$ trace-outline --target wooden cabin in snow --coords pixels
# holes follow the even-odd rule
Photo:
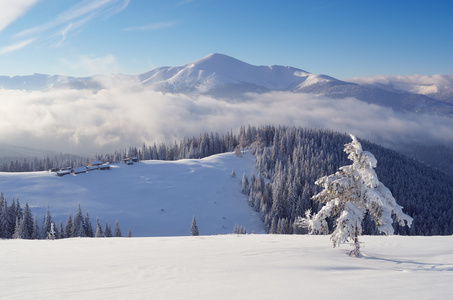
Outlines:
[[[61,170],[56,172],[57,176],[61,176],[59,177],[66,175],[71,174],[71,171],[69,170]]]
[[[128,165],[132,165],[133,164],[133,160],[132,162],[131,158],[124,158],[123,160],[123,164],[124,163]]]
[[[100,161],[91,161],[93,162],[89,162],[88,165],[89,166],[98,166],[104,164],[104,162]]]
[[[86,168],[87,172],[88,171],[98,170],[98,167],[96,166],[88,165]]]
[[[138,158],[136,157],[127,157],[123,159],[123,163],[128,164],[126,165],[131,165],[135,162],[138,162]]]
[[[110,170],[110,164],[108,163],[104,163],[106,164],[97,165],[98,169],[101,170]]]
[[[72,173],[75,174],[85,173],[87,172],[87,168],[85,167],[75,167],[77,168],[72,168]]]

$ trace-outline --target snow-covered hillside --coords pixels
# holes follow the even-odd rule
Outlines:
[[[2,299],[261,299],[451,299],[453,288],[453,236],[436,237],[370,236],[361,237],[363,258],[348,257],[349,244],[333,249],[328,236],[266,235],[220,235],[218,236],[134,238],[76,238],[60,240],[0,240],[0,287]]]
[[[102,225],[107,221],[112,228],[117,218],[124,236],[130,228],[133,236],[167,236],[190,235],[191,218],[195,215],[201,235],[232,233],[235,225],[243,225],[249,232],[264,233],[263,225],[259,215],[248,206],[245,196],[241,194],[241,177],[244,172],[249,176],[255,169],[254,157],[248,153],[239,158],[232,153],[226,153],[198,160],[160,161],[144,161],[128,165],[124,164],[112,165],[111,170],[97,171],[59,177],[53,172],[0,173],[0,188],[9,203],[16,197],[23,206],[27,201],[32,212],[38,216],[40,225],[48,204],[54,222],[58,225],[61,220],[65,224],[69,213],[74,214],[79,203],[83,212],[89,212],[92,224],[98,216]],[[233,168],[237,175],[236,179],[231,177]]]

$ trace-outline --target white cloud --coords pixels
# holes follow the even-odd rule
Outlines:
[[[34,5],[39,1],[37,0],[16,0],[12,1],[0,1],[0,31],[4,30],[9,24],[13,22],[18,18],[23,15]]]
[[[230,129],[237,130],[242,124],[261,125],[265,124],[286,125],[331,129],[341,132],[352,133],[387,146],[404,142],[432,142],[453,144],[453,119],[423,115],[397,113],[389,109],[364,103],[354,99],[333,100],[311,95],[277,92],[250,96],[250,100],[233,103],[205,96],[191,97],[185,95],[165,94],[142,88],[138,83],[126,78],[112,75],[98,77],[105,88],[97,91],[85,90],[57,89],[30,92],[22,91],[0,90],[0,98],[3,99],[0,108],[0,142],[15,145],[43,149],[50,149],[67,152],[90,153],[97,153],[121,149],[127,146],[165,142],[172,142],[188,136],[196,136],[203,132],[212,131],[223,133]]]
[[[404,91],[426,95],[437,94],[433,96],[440,100],[444,100],[453,99],[451,96],[453,93],[453,75],[445,75],[441,74],[429,75],[421,75],[416,74],[412,75],[381,75],[366,77],[356,77],[345,80],[363,85],[386,87],[386,88]]]
[[[34,42],[35,39],[29,39],[12,45],[6,46],[0,49],[0,54],[3,54],[16,51],[21,49],[21,48],[25,47],[33,42]]]

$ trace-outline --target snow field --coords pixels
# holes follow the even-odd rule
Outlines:
[[[93,227],[98,216],[103,227],[107,220],[112,229],[117,218],[124,237],[130,228],[133,236],[179,236],[190,235],[190,228],[193,216],[195,215],[201,235],[224,234],[232,233],[235,225],[244,225],[248,232],[264,233],[263,224],[259,215],[248,206],[246,198],[241,192],[241,181],[244,171],[249,176],[255,169],[255,160],[251,154],[246,153],[240,158],[231,153],[225,153],[202,159],[171,161],[143,161],[132,165],[112,164],[111,170],[97,171],[60,177],[50,172],[10,173],[0,173],[0,188],[10,205],[13,197],[18,198],[23,208],[27,201],[33,214],[37,216],[40,227],[48,203],[53,220],[58,227],[60,220],[65,224],[69,213],[75,214],[79,202],[84,214],[88,211]],[[233,168],[237,175],[236,179],[231,177]]]
[[[219,299],[429,299],[451,299],[453,287],[453,236],[438,237],[372,236],[361,237],[363,258],[356,258],[346,255],[352,246],[345,245],[333,249],[328,236],[264,235],[231,235],[188,237],[116,238],[78,238],[59,240],[0,240],[0,262],[3,270],[0,274],[0,288],[3,299]]]

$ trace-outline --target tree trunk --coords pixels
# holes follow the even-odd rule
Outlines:
[[[360,255],[360,244],[358,238],[358,228],[357,223],[356,221],[354,228],[354,248],[350,253],[351,256],[359,257]]]

